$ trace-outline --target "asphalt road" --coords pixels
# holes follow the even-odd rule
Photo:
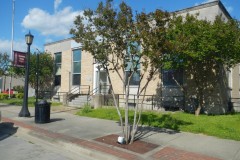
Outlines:
[[[58,145],[55,145],[51,143],[49,143],[36,137],[29,135],[27,130],[25,130],[21,128],[14,127],[12,123],[1,122],[0,125],[0,159],[11,160],[89,160],[93,158],[89,157],[86,157],[86,155],[80,155],[82,154],[72,152],[71,149],[67,150],[62,148]]]

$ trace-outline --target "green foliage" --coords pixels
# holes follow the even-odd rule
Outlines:
[[[197,16],[192,15],[188,15],[184,18],[180,16],[174,16],[169,22],[169,27],[167,35],[167,39],[172,46],[175,46],[170,50],[168,51],[164,58],[166,62],[163,68],[170,69],[184,69],[187,84],[194,84],[196,85],[182,87],[187,94],[196,95],[199,103],[196,114],[199,114],[200,110],[204,107],[204,98],[212,94],[213,90],[220,87],[225,93],[227,89],[226,78],[223,67],[232,67],[240,62],[240,33],[239,22],[230,19],[226,22],[222,20],[222,17],[216,17],[215,21],[211,22],[206,20],[199,20]]]
[[[17,95],[16,93],[16,98],[21,99],[25,96],[24,95],[23,93],[18,93]]]
[[[92,111],[92,109],[90,105],[85,104],[81,111],[82,114],[86,114]]]
[[[8,73],[9,65],[10,61],[9,56],[7,53],[0,53],[0,76],[7,75]]]
[[[49,90],[49,87],[51,87],[54,79],[54,62],[53,58],[50,53],[42,53],[40,54],[39,55],[39,73],[38,71],[39,77],[39,90]],[[29,83],[33,89],[34,88],[36,87],[36,80],[37,62],[37,55],[36,53],[30,55],[30,68],[29,72],[30,72],[29,79]],[[15,77],[24,77],[25,75],[25,68],[14,67],[13,70]]]
[[[195,133],[199,133],[218,137],[227,139],[231,139],[240,141],[240,126],[239,122],[240,118],[240,114],[239,114],[212,116],[203,115],[198,117],[194,115],[180,112],[170,113],[161,113],[149,111],[143,112],[141,121],[142,125],[145,125],[160,128],[172,129],[178,131],[182,131]],[[85,116],[104,119],[119,121],[119,118],[115,109],[113,108],[100,108],[92,110],[86,114],[82,114],[81,111],[76,114],[80,116]],[[130,111],[130,119],[134,118],[133,117],[133,113],[134,112]],[[123,110],[120,111],[123,112]]]
[[[0,97],[1,101],[3,99],[8,99],[8,94],[2,93],[0,93]]]
[[[18,92],[19,93],[23,93],[24,91],[24,86],[15,86],[14,85],[13,90]]]
[[[191,66],[195,64],[205,63],[209,61],[212,63],[219,63],[230,67],[240,62],[240,55],[239,57],[240,47],[239,49],[240,43],[239,39],[240,37],[240,32],[239,23],[235,20],[230,19],[226,22],[222,20],[222,17],[216,17],[215,21],[211,22],[206,20],[199,20],[197,16],[189,15],[189,14],[184,18],[180,16],[174,17],[170,20],[169,24],[168,37],[169,42],[174,46],[173,50],[168,54],[167,61],[172,63],[172,67],[187,67]]]

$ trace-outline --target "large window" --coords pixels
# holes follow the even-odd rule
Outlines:
[[[181,69],[175,70],[171,69],[173,70],[162,70],[162,75],[163,85],[166,86],[177,86],[176,80],[181,86],[183,83],[183,70]]]
[[[59,53],[55,53],[55,81],[54,82],[55,86],[61,85],[61,70],[62,56],[61,52],[57,52]]]
[[[75,49],[77,50],[73,50],[73,60],[72,64],[73,62],[72,67],[72,85],[80,85],[81,81],[80,82],[81,78],[81,49]]]
[[[127,52],[128,56],[125,61],[126,63],[126,70],[125,68],[126,77],[125,81],[127,84],[128,77],[132,74],[130,73],[134,72],[130,80],[130,85],[139,85],[140,81],[140,61],[139,63],[140,59],[139,56],[136,54],[130,54],[132,53],[136,53],[140,52],[140,45],[136,44],[138,43],[132,43],[134,44],[130,46],[132,47],[129,47]]]

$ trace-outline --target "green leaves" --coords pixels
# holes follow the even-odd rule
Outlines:
[[[40,54],[39,55],[39,73],[38,71],[39,77],[39,90],[49,90],[52,85],[54,78],[54,64],[55,64],[52,56],[48,53],[42,53]],[[30,69],[29,82],[31,86],[31,87],[35,88],[36,84],[36,77],[37,63],[36,58],[37,60],[37,54],[31,54],[30,57]],[[13,69],[13,73],[14,71],[16,77],[24,77],[25,73],[25,68],[14,67]]]
[[[9,73],[9,69],[10,65],[9,67],[11,60],[10,62],[9,55],[6,53],[0,53],[0,76],[6,75]]]

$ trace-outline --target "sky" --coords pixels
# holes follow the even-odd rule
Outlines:
[[[25,42],[25,35],[30,31],[34,38],[33,43],[31,46],[31,52],[44,51],[44,44],[68,38],[70,38],[69,30],[73,27],[73,22],[76,16],[82,13],[86,9],[90,8],[94,10],[98,4],[102,0],[4,0],[0,0],[0,20],[1,24],[0,28],[0,52],[11,54],[12,31],[12,27],[13,26],[14,30],[13,39],[13,50],[25,52],[27,50],[27,46]],[[139,12],[143,11],[147,13],[153,11],[157,9],[165,10],[170,12],[183,9],[212,1],[215,0],[123,0],[132,7],[133,11],[137,11]],[[232,17],[236,19],[240,20],[240,0],[221,0],[224,5]],[[14,1],[15,5],[14,24],[12,25],[12,18],[13,2]],[[114,6],[118,6],[122,0],[113,0]]]

